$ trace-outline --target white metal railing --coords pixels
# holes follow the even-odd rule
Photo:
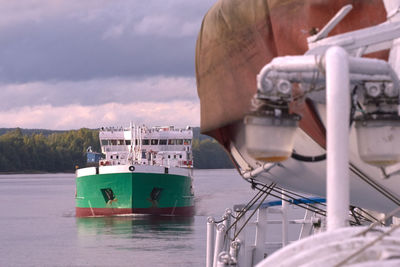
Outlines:
[[[256,219],[245,225],[248,219],[247,215],[240,216],[245,205],[235,205],[233,212],[230,208],[226,210],[220,221],[216,221],[212,216],[207,219],[207,234],[206,267],[229,266],[252,266],[259,262],[275,251],[288,244],[289,242],[309,236],[322,227],[321,223],[324,219],[319,215],[309,210],[302,212],[298,218],[294,218],[293,209],[297,209],[291,204],[282,204],[282,201],[270,201],[262,204],[256,212]],[[272,240],[268,235],[269,229],[275,225],[281,225],[281,240],[277,242]],[[311,203],[319,207],[323,201],[324,199],[317,199],[297,200],[303,203]],[[232,224],[232,218],[240,218],[239,221]],[[294,228],[299,228],[296,235],[293,234]],[[288,236],[296,236],[296,239],[290,238]],[[274,216],[278,216],[278,219],[273,219]]]

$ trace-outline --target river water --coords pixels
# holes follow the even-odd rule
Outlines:
[[[74,201],[75,185],[74,174],[48,174],[0,175],[0,266],[205,266],[206,230],[206,221],[208,216],[220,217],[225,209],[239,203],[245,203],[253,197],[255,193],[246,182],[242,180],[235,170],[195,170],[194,181],[196,200],[196,215],[189,218],[139,216],[76,218]]]

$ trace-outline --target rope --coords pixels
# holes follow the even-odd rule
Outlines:
[[[227,217],[224,216],[220,221],[214,221],[215,224],[218,224],[223,222],[228,219],[227,218]]]
[[[319,204],[323,206],[327,206],[326,205],[325,203],[316,201],[303,195],[297,193],[290,190],[285,189],[278,187],[274,187],[280,190],[284,190],[287,193],[289,193],[296,196],[304,199],[314,203],[317,204]]]
[[[389,235],[399,228],[400,228],[400,224],[392,227],[391,228],[391,229],[383,233],[373,240],[360,248],[340,262],[333,267],[338,267],[342,266],[347,263],[352,259],[357,256],[363,252],[367,249],[383,239],[384,237]]]
[[[324,207],[327,205],[324,203],[318,202],[307,197],[289,190],[284,189],[283,188],[285,193],[280,192],[282,188],[276,186],[271,190],[277,193],[279,193],[279,195],[271,193],[270,191],[269,195],[270,195],[284,201],[310,211],[325,217],[326,215],[326,210],[307,203],[298,203],[299,199],[296,198],[288,194],[290,194],[302,198],[311,202],[313,202],[322,206]],[[368,222],[372,222],[373,221],[369,218],[361,214],[354,210],[353,212],[357,215],[357,218],[354,222],[352,221],[348,221],[352,225],[359,225],[358,221],[356,220],[361,219]],[[377,219],[367,212],[359,208],[361,210],[369,216],[375,221],[379,221]],[[263,185],[264,184],[258,183],[257,183],[253,181],[253,184],[259,185]],[[282,195],[288,198],[290,199],[282,199]],[[258,190],[264,190],[257,187],[255,188]],[[307,204],[305,205],[300,205],[302,204]]]
[[[237,216],[236,216],[235,220],[227,229],[225,233],[225,235],[232,229],[245,214],[248,210],[249,209],[260,199],[263,193],[264,192],[259,191],[246,205],[242,210],[242,212]],[[268,188],[272,186],[274,184],[272,183],[271,183]],[[266,186],[265,184],[263,188],[267,187]]]
[[[363,209],[358,207],[356,208],[358,209],[362,212],[369,216],[370,218],[367,217],[354,210],[354,213],[358,215],[359,217],[363,218],[368,221],[372,223],[374,220],[374,222],[378,222],[382,224],[383,225],[384,225],[383,223],[378,220],[380,219],[378,219]]]
[[[356,235],[357,236],[365,235],[367,233],[372,229],[378,225],[379,223],[383,223],[381,221],[377,220],[377,221],[371,224],[368,228]],[[383,220],[382,220],[383,222],[387,219],[393,216],[397,213],[400,212],[400,207],[397,207],[396,209],[386,215],[385,216]]]
[[[400,206],[400,199],[399,199],[374,181],[373,180],[373,179],[368,176],[357,168],[354,164],[350,163],[349,164],[351,173],[352,172],[365,182],[368,184],[384,196],[386,197],[398,206]]]
[[[326,210],[323,209],[307,203],[307,204],[306,206],[302,206],[297,203],[299,200],[295,198],[294,197],[284,193],[281,194],[291,199],[293,202],[289,200],[288,202],[292,204],[296,205],[307,210],[311,211],[323,216],[326,216]],[[318,202],[316,201],[296,193],[288,190],[277,187],[276,188],[275,186],[274,191],[281,190],[283,190],[298,197],[303,198],[306,200],[310,201],[325,207],[327,205],[324,203]],[[369,222],[373,222],[370,219],[355,211],[353,212],[358,215],[357,217],[358,219],[362,219]],[[374,217],[365,211],[363,211],[376,221],[379,220]],[[356,221],[354,222],[352,221],[348,222],[352,225],[357,225],[357,219],[355,219]],[[276,197],[282,200],[286,200],[281,198],[281,197],[271,194],[271,195]],[[306,204],[306,203],[299,203],[302,204]]]
[[[268,192],[267,192],[261,202],[259,203],[257,207],[247,219],[245,222],[236,234],[234,235],[233,240],[235,240],[240,233],[244,228],[252,217],[253,217],[255,213],[259,208],[262,204],[269,194]],[[275,185],[276,184],[271,184],[268,189],[269,189],[269,192],[272,191],[272,190]]]
[[[357,225],[361,225],[361,222],[360,222],[358,217],[356,215],[354,210],[355,208],[353,205],[350,209],[351,213],[356,221]]]
[[[281,192],[278,190],[282,190],[282,188],[277,189],[273,188],[272,190],[275,192],[279,193],[280,195],[276,195],[270,192],[269,191],[269,195],[273,196],[279,199],[295,205],[305,209],[316,213],[322,216],[326,216],[326,211],[320,208],[310,205],[305,206],[301,205],[295,201],[299,201],[298,200],[291,196],[287,194]],[[282,199],[282,197],[281,195],[283,195],[291,199],[293,201],[291,201],[288,199]],[[263,191],[264,193],[268,193],[264,191],[256,186],[255,188],[258,190]],[[263,185],[264,184],[253,182],[253,184],[259,185]],[[313,209],[309,208],[312,207]]]

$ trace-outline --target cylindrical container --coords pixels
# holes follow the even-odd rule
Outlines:
[[[385,114],[387,115],[379,115],[371,116],[373,115],[360,116],[355,119],[355,124],[357,135],[358,150],[360,158],[366,163],[380,167],[388,166],[400,162],[400,118],[395,114],[391,115]]]
[[[255,114],[245,116],[245,121],[246,127],[245,131],[246,137],[246,145],[249,155],[253,157],[254,159],[266,162],[280,162],[286,160],[292,153],[294,142],[294,138],[300,116],[293,114],[283,114],[279,116],[268,115],[264,116]]]

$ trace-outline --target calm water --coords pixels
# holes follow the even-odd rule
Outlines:
[[[233,170],[196,170],[194,180],[196,199],[196,216],[189,218],[176,218],[172,217],[154,218],[150,216],[134,216],[99,218],[75,218],[74,203],[75,186],[74,181],[74,174],[1,175],[0,176],[0,266],[205,266],[206,231],[206,218],[211,215],[219,219],[225,209],[239,203],[247,202],[255,193],[245,181]]]

